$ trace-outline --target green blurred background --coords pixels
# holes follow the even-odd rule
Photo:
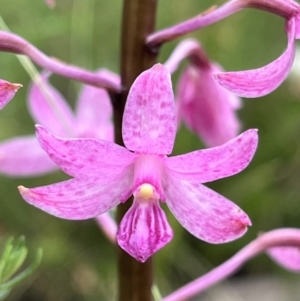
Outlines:
[[[248,168],[236,176],[209,184],[213,189],[237,203],[250,215],[253,225],[244,237],[232,243],[223,245],[210,245],[194,238],[181,227],[169,212],[169,220],[176,234],[173,241],[155,255],[156,282],[163,295],[216,266],[231,256],[261,232],[280,227],[300,227],[300,85],[300,65],[274,93],[259,99],[245,99],[243,108],[239,112],[244,129],[259,128],[260,144],[254,159]],[[57,219],[25,203],[15,188],[19,185],[33,187],[57,182],[67,178],[61,171],[50,175],[29,179],[14,179],[0,176],[0,229],[1,241],[10,235],[25,235],[32,251],[41,246],[44,251],[44,258],[38,273],[25,283],[13,291],[8,300],[36,301],[114,300],[116,295],[116,250],[106,239],[93,220],[76,222]],[[59,0],[55,9],[49,9],[42,0],[1,0],[0,13],[7,24],[14,33],[22,36],[50,56],[93,70],[103,67],[119,72],[120,21],[122,1],[112,0]],[[211,59],[219,62],[227,71],[260,67],[279,56],[286,47],[286,39],[283,29],[284,23],[282,19],[267,13],[248,9],[191,35],[199,40]],[[0,78],[13,82],[22,83],[24,87],[19,91],[14,99],[0,114],[0,140],[33,133],[34,125],[27,111],[26,105],[27,89],[30,79],[13,54],[0,53]],[[193,16],[216,4],[220,5],[225,1],[197,0],[160,0],[158,5],[157,28],[163,28]],[[265,256],[261,255],[244,266],[235,277],[246,280],[254,277],[279,279],[280,283],[295,283],[300,280],[299,275],[289,273],[278,267]],[[185,128],[181,128],[177,137],[174,153],[183,153],[203,147],[202,142]],[[54,75],[50,80],[64,95],[73,107],[81,85]],[[178,41],[164,45],[158,61],[164,62]],[[208,294],[209,300],[225,300],[224,294],[220,298],[213,294],[226,282]],[[236,294],[236,286],[231,284],[228,294]],[[175,88],[178,74],[174,74]],[[227,300],[236,300],[232,296]]]

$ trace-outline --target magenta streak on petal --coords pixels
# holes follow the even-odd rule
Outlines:
[[[14,96],[18,89],[22,87],[22,85],[20,84],[11,83],[0,79],[0,110],[4,108],[10,101]]]
[[[206,187],[196,182],[189,182],[177,178],[170,172],[165,175],[163,182],[163,186],[166,197],[166,203],[173,214],[183,227],[189,232],[198,238],[207,242],[216,244],[228,242],[236,239],[242,236],[247,230],[247,226],[251,225],[250,219],[239,207],[229,200]]]
[[[293,63],[295,55],[295,19],[293,18],[287,22],[287,26],[288,45],[284,53],[277,59],[271,63],[261,68],[251,70],[234,72],[219,72],[214,74],[216,80],[224,87],[234,93],[242,97],[257,98],[269,94],[274,90],[282,83],[289,73]]]
[[[162,64],[156,64],[150,69],[140,74],[131,87],[125,107],[123,121],[122,133],[125,146],[130,150],[140,153],[149,154],[170,154],[173,148],[176,132],[176,116],[174,98],[172,89],[172,85],[169,72]]]
[[[20,185],[19,190],[23,198],[30,204],[52,215],[65,219],[80,220],[95,217],[106,212],[116,206],[121,202],[122,194],[128,187],[132,185],[133,173],[133,167],[129,166],[106,182],[93,180],[90,179],[86,181],[82,180],[74,179],[69,180],[51,185],[28,189]]]
[[[196,181],[203,183],[212,181],[239,173],[245,168],[246,168],[252,159],[256,150],[258,142],[257,129],[250,129],[237,137],[220,146],[212,148],[196,151],[182,155],[171,157],[167,159],[165,163],[166,167],[170,169],[174,175],[183,180]]]
[[[271,248],[266,252],[270,257],[272,259],[279,265],[288,270],[296,272],[300,272],[300,246],[298,247],[279,247]]]
[[[22,137],[18,137],[10,139],[0,143],[0,172],[10,176],[34,176],[45,173],[50,172],[57,169],[57,165],[51,160],[40,146],[35,136],[26,136]]]
[[[152,255],[168,243],[173,238],[173,232],[168,222],[164,212],[159,205],[158,200],[151,200],[153,199],[145,200],[135,199],[131,208],[127,211],[120,224],[117,234],[117,239],[119,246],[139,261],[144,262]]]
[[[130,152],[125,148],[114,143],[98,139],[79,138],[77,139],[64,139],[56,137],[50,133],[47,129],[41,126],[37,126],[37,134],[38,140],[41,146],[55,163],[66,173],[74,177],[82,179],[93,178],[103,181],[107,180],[108,181],[127,166],[131,165],[137,156]]]

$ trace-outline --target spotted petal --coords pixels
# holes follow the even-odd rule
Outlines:
[[[247,226],[251,225],[249,218],[239,207],[229,200],[206,187],[196,182],[191,182],[179,179],[170,174],[164,178],[163,185],[166,197],[166,202],[170,210],[185,229],[198,238],[210,243],[225,243],[236,239],[243,235],[247,230]]]
[[[14,96],[18,89],[22,87],[22,85],[20,84],[11,83],[0,79],[0,110],[3,109]]]
[[[261,68],[251,70],[236,72],[225,72],[215,73],[215,78],[221,85],[239,96],[252,98],[259,97],[269,94],[274,90],[282,83],[289,73],[291,69],[295,56],[295,19],[293,18],[287,22],[287,29],[288,44],[284,53],[277,59],[271,63]]]
[[[95,217],[106,212],[125,200],[124,197],[132,182],[133,172],[133,167],[130,166],[118,174],[115,174],[115,177],[107,182],[90,180],[86,181],[74,179],[69,180],[51,185],[28,189],[20,185],[19,190],[23,198],[30,204],[50,214],[64,219],[79,220]]]
[[[174,99],[170,75],[167,69],[162,64],[156,64],[155,66],[139,75],[130,90],[126,104],[123,119],[123,128],[122,133],[125,146],[132,151],[147,154],[170,154],[173,148],[176,132],[176,119]]]
[[[256,150],[258,142],[257,129],[250,129],[237,137],[222,145],[217,147],[196,151],[181,155],[168,158],[165,163],[168,168],[181,179],[203,183],[234,175],[246,168],[252,159]]]
[[[133,163],[136,155],[130,152],[125,148],[114,143],[98,139],[80,138],[82,139],[64,139],[56,137],[45,128],[41,126],[37,126],[37,136],[40,144],[50,157],[63,171],[72,176],[78,178],[93,178],[101,180],[108,180],[113,177],[127,166]]]
[[[149,200],[149,202],[134,200],[132,207],[127,212],[121,221],[117,235],[118,245],[139,261],[144,262],[152,255],[170,241],[173,236],[173,232],[167,220],[165,213],[160,207],[158,201]]]

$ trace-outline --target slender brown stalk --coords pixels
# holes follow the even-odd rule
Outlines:
[[[116,142],[122,145],[123,143],[121,132],[123,112],[129,90],[136,77],[143,71],[149,68],[155,63],[157,54],[147,48],[145,44],[146,37],[154,30],[156,10],[156,0],[124,0],[122,27],[121,58],[121,63],[122,93],[115,98],[114,105],[115,136]],[[119,249],[118,272],[119,278],[118,301],[152,301],[151,292],[153,274],[152,259],[148,259],[144,264],[137,261],[121,249]],[[118,207],[118,220],[120,221],[132,203],[128,201],[124,204]]]

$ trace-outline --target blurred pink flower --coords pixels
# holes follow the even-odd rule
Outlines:
[[[54,8],[56,4],[56,1],[54,0],[44,0],[45,2],[45,3],[49,6],[47,7]]]
[[[218,84],[213,77],[213,72],[223,71],[221,67],[215,63],[210,62],[208,58],[196,40],[191,39],[187,39],[180,42],[164,65],[171,71],[176,70],[181,60],[187,57],[190,62],[179,79],[176,98],[177,102],[177,107],[178,121],[182,120],[190,130],[194,131],[203,141],[209,147],[220,145],[237,136],[240,129],[240,123],[236,115],[236,110],[241,107],[241,99]]]
[[[110,141],[114,139],[112,116],[112,108],[108,94],[104,89],[84,85],[81,91],[76,106],[75,113],[73,113],[69,105],[62,95],[48,82],[46,73],[40,79],[38,85],[34,84],[30,87],[28,98],[28,108],[31,113],[33,119],[37,122],[45,126],[54,133],[62,137],[87,137],[103,139]],[[29,177],[49,173],[59,168],[49,157],[39,144],[35,135],[16,137],[0,142],[0,172],[5,175],[17,177]],[[96,217],[98,224],[109,239],[114,243],[116,238],[116,223],[108,212]],[[104,69],[96,73],[102,76],[108,78],[115,83],[119,83],[119,77],[112,73]],[[9,91],[12,96],[21,85],[13,84]],[[0,81],[0,103],[2,98]]]
[[[0,110],[3,109],[14,96],[15,94],[22,86],[21,84],[11,83],[7,81],[3,80],[0,79]]]
[[[35,84],[30,87],[28,98],[28,108],[35,122],[43,125],[56,135],[63,137],[85,137],[98,138],[113,141],[114,134],[113,133],[112,110],[109,97],[107,93],[104,89],[97,88],[90,86],[83,86],[79,96],[74,115],[69,105],[62,95],[52,86],[49,83],[45,75],[39,80],[43,82],[44,91]],[[6,175],[20,177],[35,176],[47,173],[59,168],[50,158],[45,151],[40,147],[35,135],[31,135],[11,138],[0,143],[0,172]],[[105,70],[100,70],[99,73],[104,73],[112,78],[116,76]],[[47,102],[46,97],[50,98]]]
[[[68,174],[75,178],[51,185],[29,189],[22,186],[19,187],[20,193],[27,202],[53,215],[67,219],[88,219],[103,213],[125,201],[133,194],[134,198],[132,206],[122,219],[117,234],[117,241],[122,248],[138,260],[143,262],[172,239],[173,234],[164,212],[159,205],[159,200],[165,202],[178,221],[194,236],[210,243],[224,243],[235,239],[244,234],[251,223],[247,215],[232,202],[201,184],[233,175],[243,170],[250,162],[255,152],[258,142],[257,129],[249,130],[221,146],[168,158],[173,148],[176,132],[176,115],[170,75],[164,66],[159,64],[142,73],[133,84],[129,93],[123,117],[123,138],[126,148],[111,142],[98,139],[65,139],[57,138],[42,126],[37,126],[37,136],[42,147],[57,164]]]

